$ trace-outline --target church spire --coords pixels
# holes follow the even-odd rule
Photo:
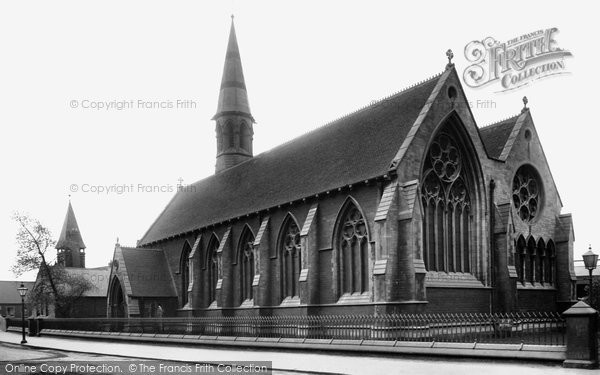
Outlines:
[[[240,54],[232,15],[231,25],[217,108],[217,112],[213,118],[216,122],[217,144],[217,151],[216,172],[232,167],[252,157],[253,125],[254,119],[250,111]]]
[[[218,101],[217,112],[213,118],[215,120],[220,116],[233,113],[242,114],[248,116],[253,120],[250,110],[241,60],[235,29],[233,18],[232,16],[229,38]]]
[[[85,246],[77,223],[73,209],[70,200],[67,211],[67,212],[59,238],[55,246],[58,252],[57,259],[58,263],[63,265],[66,267],[74,267],[85,268]]]

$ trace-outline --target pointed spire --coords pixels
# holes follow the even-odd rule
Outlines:
[[[78,253],[80,249],[85,249],[86,247],[82,239],[74,213],[70,200],[69,199],[68,209],[59,238],[56,244],[56,249],[67,249]]]
[[[254,121],[250,111],[248,97],[243,73],[241,60],[234,24],[234,18],[232,14],[231,26],[220,90],[217,111],[213,119],[216,119],[222,115],[229,114],[243,114],[249,116]]]

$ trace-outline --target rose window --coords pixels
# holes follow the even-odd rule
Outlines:
[[[523,221],[528,222],[532,221],[536,216],[540,208],[541,200],[541,185],[536,172],[530,166],[522,166],[517,172],[513,181],[513,200],[514,206],[517,211],[519,216]]]

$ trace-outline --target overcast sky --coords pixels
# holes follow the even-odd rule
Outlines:
[[[252,113],[256,119],[254,147],[255,155],[347,113],[441,72],[447,63],[445,52],[449,47],[454,51],[457,70],[462,73],[469,64],[464,55],[466,44],[491,36],[502,42],[541,29],[558,27],[557,44],[575,55],[565,61],[568,74],[544,79],[508,93],[497,93],[500,85],[474,89],[464,86],[470,102],[493,101],[491,108],[472,106],[479,127],[515,115],[522,109],[521,99],[525,94],[564,206],[563,213],[573,213],[575,228],[575,256],[577,260],[590,243],[599,253],[600,243],[594,239],[599,224],[594,216],[600,209],[594,186],[600,180],[594,166],[597,160],[598,62],[596,15],[589,2],[513,1],[497,2],[487,9],[482,2],[310,1],[57,1],[3,2],[0,6],[0,156],[3,168],[0,201],[0,279],[14,279],[8,269],[14,260],[16,227],[9,217],[17,209],[39,219],[58,237],[66,211],[69,193],[87,249],[87,266],[103,266],[111,260],[116,238],[124,245],[134,246],[169,201],[180,178],[186,185],[214,173],[216,146],[213,122],[230,24],[230,14],[235,12],[235,22]],[[120,110],[82,108],[84,103],[133,101],[133,107]],[[134,190],[123,194],[90,192],[97,186],[132,186]],[[173,108],[140,108],[139,101],[172,103]],[[141,192],[140,186],[162,186],[166,192]]]

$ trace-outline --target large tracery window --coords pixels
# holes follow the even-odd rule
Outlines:
[[[242,303],[247,300],[251,300],[253,298],[252,287],[254,276],[254,237],[251,231],[246,228],[243,233],[239,244],[240,245],[238,266],[240,270],[241,292],[241,299]]]
[[[219,268],[218,255],[217,251],[219,246],[219,241],[213,236],[209,243],[207,250],[207,261],[206,265],[208,273],[208,299],[209,305],[216,300],[216,290],[219,277]]]
[[[369,288],[369,276],[368,269],[369,265],[367,228],[365,220],[360,211],[354,204],[350,203],[346,209],[340,221],[340,232],[338,236],[340,289],[343,294],[360,294],[368,292]]]
[[[298,285],[301,266],[301,256],[300,231],[298,226],[294,219],[290,216],[286,220],[283,228],[281,244],[281,266],[282,274],[281,278],[282,282],[282,299],[299,295],[299,289]]]
[[[463,272],[470,273],[470,217],[472,204],[466,179],[465,162],[458,146],[448,134],[442,132],[433,142],[426,157],[424,168],[421,194],[424,210],[423,227],[425,264],[428,271]]]
[[[513,203],[518,215],[523,221],[528,222],[532,221],[536,216],[541,207],[542,193],[541,184],[539,180],[538,175],[534,168],[526,164],[518,169],[513,180]]]

